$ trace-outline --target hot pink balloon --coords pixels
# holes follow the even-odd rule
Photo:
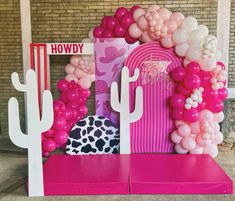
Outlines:
[[[193,61],[189,63],[186,68],[187,73],[192,74],[198,74],[200,70],[200,64],[197,62]]]
[[[206,107],[206,102],[204,100],[203,102],[198,104],[197,110],[200,111],[205,109]]]
[[[203,96],[203,100],[207,101],[208,100],[216,98],[219,96],[219,92],[216,90],[214,90],[210,87],[205,87],[204,89]]]
[[[183,84],[178,84],[177,87],[177,92],[181,94],[186,96],[190,94],[191,94],[191,90],[188,89],[183,86]]]
[[[68,101],[74,102],[78,100],[79,96],[79,92],[76,90],[72,89],[67,92],[67,97]]]
[[[184,86],[189,89],[191,90],[194,89],[199,88],[200,84],[200,77],[198,75],[194,74],[187,74],[184,79]]]
[[[82,91],[81,89],[80,96],[80,97],[84,98],[88,98],[91,94],[90,90],[88,89],[83,89]]]
[[[42,148],[44,152],[51,152],[55,150],[56,148],[56,142],[55,144],[54,140],[50,139],[44,139],[42,142]]]
[[[186,73],[185,68],[181,67],[177,67],[173,69],[170,73],[170,74],[173,80],[174,79],[175,81],[179,81],[183,80],[186,75]]]
[[[103,33],[102,37],[105,38],[112,38],[114,36],[112,31],[108,30],[105,30]]]
[[[57,144],[63,144],[67,142],[68,138],[68,134],[63,130],[57,130],[55,133],[54,139]]]
[[[173,109],[172,114],[172,118],[175,120],[182,120],[183,118],[183,110],[181,109]]]
[[[49,130],[43,133],[44,136],[50,138],[54,136],[55,132],[55,130],[51,128]]]
[[[69,84],[67,80],[59,80],[57,83],[57,88],[62,92],[69,90],[68,89],[68,84]]]
[[[118,23],[115,17],[110,17],[107,19],[106,28],[112,31],[116,26]]]
[[[223,88],[218,90],[219,96],[219,97],[221,100],[225,100],[228,96],[228,91],[225,87]]]
[[[180,94],[174,94],[170,99],[171,106],[176,109],[180,109],[184,108],[185,102],[185,98],[186,100],[185,96],[184,96]]]
[[[198,75],[199,75],[201,82],[201,86],[206,87],[206,86],[210,86],[211,84],[211,82],[210,81],[212,76],[210,72],[200,71]]]
[[[122,17],[123,16],[127,13],[130,12],[124,7],[119,7],[116,11],[114,17],[119,21],[121,21]]]
[[[221,66],[223,70],[225,70],[225,66],[223,62],[221,61],[219,61],[218,60],[217,65]]]
[[[125,37],[126,31],[122,26],[118,24],[118,26],[117,24],[114,30],[114,33],[115,37]]]
[[[125,13],[127,14],[123,15],[120,22],[122,27],[125,29],[128,29],[130,25],[134,23],[134,21],[132,15],[129,13]]]
[[[191,108],[193,109],[185,110],[183,116],[185,122],[191,123],[195,122],[199,120],[199,113],[197,109]]]
[[[95,27],[93,31],[93,33],[94,37],[98,38],[102,38],[103,34],[105,30],[103,27],[97,26],[99,27]]]
[[[88,112],[87,106],[83,105],[84,106],[80,106],[78,111],[80,115],[86,115]]]
[[[53,126],[54,129],[57,130],[63,129],[63,128],[66,124],[66,120],[64,116],[60,115],[56,116],[55,115]]]
[[[110,16],[104,16],[101,22],[101,26],[104,28],[106,28],[107,22]]]
[[[129,32],[126,32],[125,36],[125,40],[129,43],[131,44],[135,43],[138,39],[134,38],[129,35]]]
[[[73,112],[71,108],[67,107],[64,112],[63,114],[65,118],[67,121],[72,119],[73,117]]]
[[[211,109],[211,112],[216,113],[218,113],[222,111],[224,106],[223,103],[223,101],[221,99],[217,98],[216,99],[212,99],[207,101],[207,107],[210,111]]]
[[[53,100],[53,108],[55,112],[62,111],[64,111],[66,107],[65,106],[64,102],[60,100]]]

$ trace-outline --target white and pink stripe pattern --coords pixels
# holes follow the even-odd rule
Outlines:
[[[167,49],[163,48],[158,42],[150,42],[142,45],[133,50],[126,60],[125,64],[130,70],[131,75],[136,67],[140,69],[140,76],[138,80],[130,84],[130,113],[134,108],[134,100],[135,90],[137,86],[143,86],[144,102],[144,110],[142,118],[138,121],[132,124],[130,129],[131,133],[131,149],[132,153],[136,153],[173,152],[173,144],[170,140],[170,134],[174,127],[174,123],[170,115],[171,110],[168,104],[168,100],[175,92],[175,87],[168,74],[173,69],[178,66],[182,66],[182,59],[175,54],[173,48]],[[147,80],[147,84],[143,76],[150,75],[152,71],[147,69],[155,69],[155,73],[154,76]]]

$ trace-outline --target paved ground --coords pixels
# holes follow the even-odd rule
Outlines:
[[[26,180],[27,163],[26,156],[23,154],[6,153],[0,152],[0,201],[17,201],[30,200],[37,201],[44,200],[53,201],[57,200],[62,201],[86,201],[90,200],[97,201],[143,201],[194,201],[235,201],[235,195],[198,195],[194,196],[188,195],[183,196],[181,195],[132,195],[120,196],[116,195],[108,196],[79,196],[75,197],[71,196],[56,197],[56,196],[51,197],[31,198],[27,197],[24,184]],[[229,143],[219,147],[220,151],[219,155],[216,159],[225,170],[232,178],[235,184],[235,154],[234,150],[231,150],[232,145]],[[235,186],[234,189],[235,192]]]

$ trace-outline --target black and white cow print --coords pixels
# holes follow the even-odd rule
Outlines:
[[[119,153],[119,146],[120,140],[119,129],[108,119],[101,116],[95,115],[93,116],[89,116],[84,119],[79,121],[72,129],[69,136],[67,143],[66,149],[66,153],[70,155],[87,154],[98,154],[115,153]]]

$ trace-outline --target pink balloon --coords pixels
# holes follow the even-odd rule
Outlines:
[[[65,80],[69,81],[73,81],[77,82],[78,81],[76,76],[73,74],[68,74],[67,76],[66,74]]]
[[[56,116],[55,115],[53,126],[54,129],[57,130],[63,129],[63,128],[66,124],[66,120],[64,116],[60,115]]]
[[[188,150],[185,150],[180,144],[176,144],[175,147],[175,149],[176,153],[180,154],[184,154],[188,153]]]
[[[87,106],[83,105],[84,106],[80,106],[78,111],[80,115],[86,115],[88,112]]]
[[[77,68],[79,66],[79,62],[81,59],[79,56],[75,55],[73,55],[70,59],[70,63],[73,67]]]
[[[138,5],[134,5],[136,6],[132,6],[130,10],[130,12],[133,16],[133,14],[135,11],[136,10],[139,8],[142,8]]]
[[[91,81],[89,79],[83,78],[84,79],[80,79],[78,82],[79,85],[84,89],[89,89],[91,86]]]
[[[210,145],[210,140],[208,140],[202,139],[201,135],[199,135],[196,137],[196,141],[197,143],[200,147],[204,147],[208,146],[209,143]]]
[[[176,81],[182,81],[186,75],[186,73],[185,68],[181,67],[177,67],[173,69],[170,73],[170,74],[173,80],[174,79]]]
[[[218,113],[214,113],[214,121],[218,122],[219,123],[223,121],[224,119],[224,113],[222,111]]]
[[[114,36],[112,31],[108,30],[105,30],[103,33],[102,37],[105,38],[112,38]]]
[[[55,150],[56,148],[56,142],[55,144],[54,140],[50,139],[44,139],[42,142],[42,148],[44,152],[51,152]]]
[[[181,125],[179,126],[177,132],[178,130],[178,134],[182,137],[185,137],[190,135],[191,133],[191,129],[189,125],[185,124],[183,125]]]
[[[157,5],[151,5],[146,9],[146,13],[150,13],[158,10],[161,8]]]
[[[206,86],[210,86],[211,84],[211,82],[210,81],[212,76],[210,72],[200,71],[198,75],[199,75],[201,82],[201,86],[206,87]]]
[[[187,150],[191,150],[195,148],[196,144],[196,143],[194,138],[190,136],[186,137],[185,136],[182,140],[182,147]]]
[[[180,94],[174,94],[170,99],[171,104],[172,108],[179,109],[185,108],[184,107],[185,103],[185,98],[186,100],[185,96],[184,96]]]
[[[183,116],[185,122],[191,123],[195,122],[199,120],[199,114],[197,110],[198,109],[191,108],[193,109],[185,110]]]
[[[57,144],[63,144],[67,142],[68,138],[68,134],[63,130],[57,130],[55,133],[54,139]]]
[[[220,132],[219,132],[215,134],[215,137],[213,141],[214,144],[221,144],[223,141],[223,134]]]
[[[142,42],[150,42],[156,40],[152,38],[147,31],[144,31],[142,34],[142,35],[140,39]]]
[[[214,90],[210,87],[205,87],[204,89],[203,96],[203,100],[207,101],[208,100],[216,98],[219,96],[219,92],[216,90]]]
[[[81,79],[87,76],[88,75],[81,70],[82,69],[77,68],[76,70],[75,68],[74,75],[79,79]]]
[[[123,16],[127,13],[130,12],[124,7],[119,7],[116,11],[114,17],[119,21],[121,21],[122,17]]]
[[[104,16],[101,22],[101,26],[104,28],[106,28],[107,22],[110,16]],[[101,33],[101,35],[102,35],[102,34]]]
[[[193,61],[191,62],[187,65],[187,66],[186,70],[188,74],[198,74],[200,70],[200,64],[197,62]]]
[[[73,74],[75,70],[75,69],[71,64],[67,64],[65,68],[65,72],[68,74]]]
[[[51,128],[42,134],[44,135],[44,136],[48,138],[50,138],[54,136],[55,130]]]
[[[220,99],[216,98],[214,99],[208,100],[207,103],[207,109],[211,110],[211,112],[216,113],[218,113],[222,111],[224,106],[223,103],[224,102]]]
[[[170,19],[174,19],[177,23],[177,26],[180,27],[184,18],[184,15],[180,12],[177,12],[173,13],[170,17]]]
[[[218,60],[217,65],[221,66],[223,70],[225,70],[225,66],[223,62],[221,61],[219,61]]]
[[[118,24],[118,26],[117,24],[114,30],[114,33],[115,37],[125,37],[126,31],[122,26]]]
[[[64,102],[60,100],[53,100],[53,108],[55,112],[62,111],[64,111],[66,107],[65,106]]]
[[[181,109],[173,109],[172,114],[172,118],[175,120],[182,120],[183,118],[183,110]]]
[[[126,32],[125,36],[125,40],[129,43],[131,44],[135,43],[138,39],[134,38],[129,35],[129,32]]]
[[[142,8],[141,8],[139,8],[135,10],[133,14],[134,21],[137,22],[138,18],[146,13],[145,12]]]
[[[135,38],[139,38],[141,36],[142,32],[138,27],[136,23],[132,24],[129,28],[129,33],[131,37]]]
[[[69,102],[67,105],[67,107],[69,107],[76,110],[78,109],[80,104],[79,105],[77,100],[76,102]],[[79,100],[79,99],[78,98],[78,100]]]
[[[148,23],[145,17],[145,15],[143,15],[139,17],[137,23],[138,27],[142,30],[147,30],[148,28]]]
[[[184,79],[184,86],[189,89],[191,90],[194,89],[199,88],[200,84],[200,77],[198,75],[194,74],[187,74]]]
[[[191,91],[183,86],[183,84],[178,84],[177,87],[177,92],[181,94],[186,96],[192,93],[191,92]]]
[[[107,29],[111,30],[111,31],[115,28],[118,23],[115,17],[109,17],[107,20],[107,24],[106,25]]]
[[[213,121],[214,117],[213,113],[211,111],[207,110],[202,110],[201,112],[200,110],[199,117],[200,122],[211,121]]]
[[[219,97],[221,100],[225,100],[228,96],[228,91],[225,87],[223,88],[218,90],[219,96]]]
[[[169,19],[172,13],[167,9],[165,8],[160,8],[158,11],[158,12],[160,16],[164,21]]]
[[[200,111],[205,109],[206,107],[206,102],[204,100],[203,102],[198,104],[197,110]]]
[[[67,97],[68,101],[74,102],[78,100],[79,96],[79,92],[77,90],[73,89],[69,90],[67,93]]]
[[[64,112],[63,114],[66,120],[68,121],[72,119],[73,117],[73,112],[71,108],[67,107]]]
[[[173,35],[169,34],[167,35],[163,38],[161,40],[161,45],[166,48],[170,48],[174,46],[175,45],[173,41],[172,40],[172,36]]]
[[[182,139],[182,137],[176,132],[178,131],[173,131],[171,134],[171,141],[175,143],[180,143]]]
[[[99,27],[95,27],[93,31],[93,33],[94,37],[98,38],[102,38],[103,34],[105,30],[103,27],[97,26]]]
[[[88,98],[91,94],[90,90],[88,89],[83,89],[82,91],[81,89],[80,96],[80,97],[84,98]]]
[[[59,80],[57,83],[57,88],[62,92],[69,90],[68,89],[68,84],[69,84],[67,80]]]
[[[185,125],[185,122],[181,120],[176,120],[175,123],[175,125],[177,128],[182,125]]]
[[[195,123],[190,123],[191,132],[194,134],[199,134],[200,132],[200,123],[198,122],[193,122]]]
[[[122,27],[125,29],[128,29],[130,25],[134,23],[134,21],[132,15],[129,13],[125,13],[127,14],[123,15],[120,22]]]
[[[164,23],[167,28],[167,30],[168,34],[172,34],[177,28],[177,24],[176,20],[170,19]]]

